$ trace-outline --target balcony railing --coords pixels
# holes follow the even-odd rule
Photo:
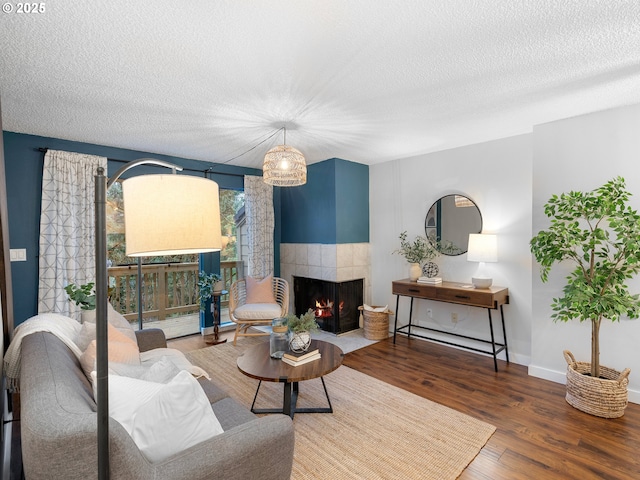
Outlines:
[[[171,263],[142,265],[142,273],[143,279],[142,286],[143,320],[163,320],[167,318],[192,314],[199,312],[199,304],[197,286],[199,263]],[[112,267],[108,268],[110,284],[111,302],[115,309],[121,313],[130,321],[138,318],[138,296],[137,292],[138,278],[137,265]],[[242,262],[221,262],[221,273],[226,289],[238,278],[238,271],[242,272]],[[221,298],[223,307],[228,306],[228,295]]]

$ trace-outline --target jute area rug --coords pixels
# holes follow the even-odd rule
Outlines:
[[[298,414],[294,416],[295,444],[292,479],[455,479],[476,456],[495,430],[493,426],[375,379],[342,365],[335,371],[324,377],[334,410],[332,414]],[[264,339],[242,339],[236,347],[227,343],[187,353],[189,360],[209,373],[213,381],[224,387],[230,395],[249,408],[259,382],[244,375],[237,368],[236,359],[244,349]],[[300,383],[298,406],[323,407],[327,405],[321,381],[315,379]],[[282,406],[283,384],[263,382],[256,404],[256,409]]]

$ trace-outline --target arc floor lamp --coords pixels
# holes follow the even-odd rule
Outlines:
[[[212,252],[221,250],[221,235],[218,185],[208,178],[175,174],[183,168],[167,162],[144,158],[127,163],[108,180],[102,167],[98,168],[95,178],[96,280],[96,333],[97,413],[98,479],[109,479],[109,431],[107,303],[108,282],[106,224],[106,190],[130,168],[145,164],[162,166],[174,170],[172,175],[153,174],[133,177],[123,181],[123,196],[125,212],[126,255],[134,257]]]

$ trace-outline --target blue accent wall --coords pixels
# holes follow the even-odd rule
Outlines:
[[[307,184],[297,187],[280,188],[282,216],[281,229],[281,243],[307,243],[336,244],[369,242],[369,166],[335,158],[324,161],[309,165],[307,171]]]
[[[10,238],[10,248],[27,248],[27,262],[11,262],[12,276],[15,326],[37,313],[39,230],[42,177],[44,154],[37,149],[44,148],[105,156],[112,159],[128,161],[149,157],[167,161],[195,171],[182,173],[201,176],[206,169],[214,166],[214,172],[210,177],[219,184],[220,188],[233,189],[243,189],[243,175],[262,175],[260,170],[220,165],[214,163],[137,151],[44,137],[3,131]],[[219,272],[219,253],[205,255],[204,269]],[[166,171],[165,167],[141,166],[128,173],[138,175],[150,172],[158,173],[158,168]],[[111,160],[108,165],[108,177],[124,164]],[[279,266],[279,243],[276,243],[276,265]],[[281,219],[279,204],[276,210],[276,221]],[[276,225],[276,242],[280,237],[279,226]],[[274,196],[274,203],[279,197],[277,192]],[[207,318],[206,325],[211,323]]]

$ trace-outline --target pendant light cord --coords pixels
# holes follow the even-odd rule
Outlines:
[[[222,162],[218,162],[217,165],[222,165],[227,164],[232,161],[252,151],[275,136],[281,131],[284,130],[285,134],[285,144],[286,142],[286,127],[281,127],[272,133],[267,137],[263,140],[258,143],[247,150],[227,160]],[[209,167],[209,171],[213,169],[215,167]]]

